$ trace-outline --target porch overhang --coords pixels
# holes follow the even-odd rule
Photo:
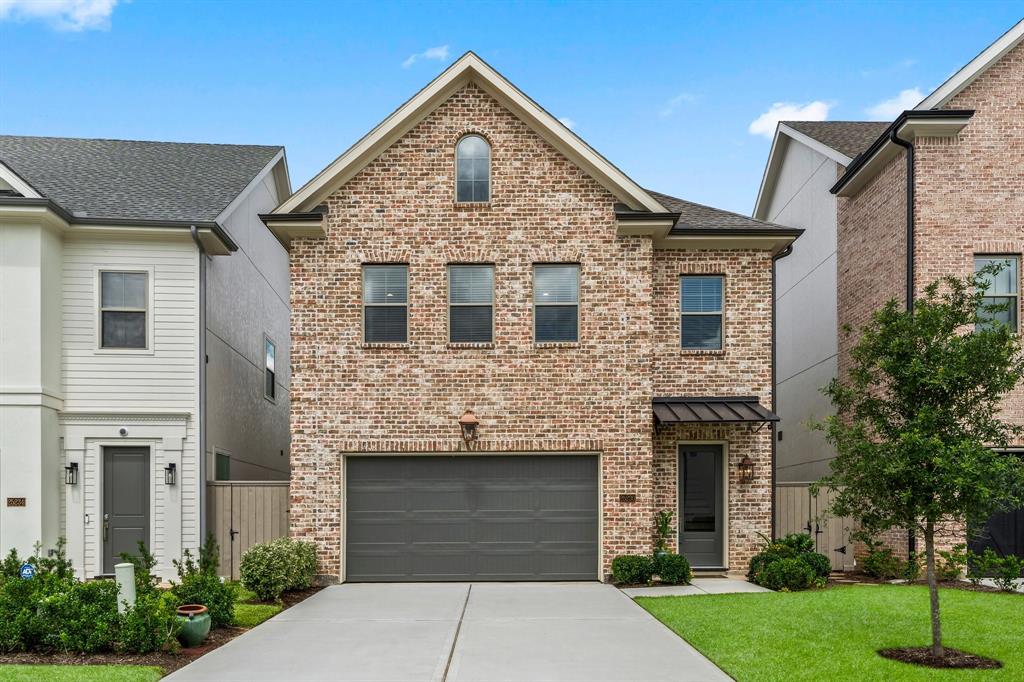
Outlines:
[[[743,397],[654,397],[653,402],[654,419],[657,424],[695,423],[700,424],[729,424],[777,422],[781,419],[772,412],[761,405],[757,396],[745,396]]]

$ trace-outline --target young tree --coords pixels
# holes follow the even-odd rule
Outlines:
[[[815,485],[836,491],[831,513],[858,518],[869,533],[894,528],[916,528],[924,539],[931,610],[932,656],[943,656],[935,562],[935,530],[941,524],[983,521],[993,513],[1024,504],[1024,463],[1016,456],[997,452],[1023,429],[1000,420],[1000,398],[1019,384],[1024,374],[1020,337],[1005,325],[991,320],[1001,307],[984,302],[985,284],[1003,268],[991,265],[968,279],[945,278],[928,286],[909,312],[893,299],[873,315],[851,353],[851,369],[847,378],[833,380],[823,391],[832,400],[837,414],[816,425],[838,452],[830,474]]]

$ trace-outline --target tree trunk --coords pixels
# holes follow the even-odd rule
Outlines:
[[[944,648],[942,644],[938,589],[935,568],[934,523],[929,520],[926,524],[924,535],[926,554],[926,565],[927,579],[930,597],[930,602],[932,637],[932,655],[938,657],[944,656]]]

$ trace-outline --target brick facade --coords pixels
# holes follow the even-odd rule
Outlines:
[[[292,246],[292,443],[291,534],[317,543],[321,575],[343,576],[344,455],[355,452],[457,452],[463,449],[456,420],[467,409],[473,409],[481,422],[478,452],[511,454],[527,452],[601,453],[603,574],[617,554],[651,551],[654,510],[675,505],[673,443],[683,437],[730,441],[730,461],[748,455],[757,463],[757,483],[742,486],[735,479],[735,462],[729,461],[729,559],[743,570],[758,532],[770,529],[770,430],[736,426],[710,433],[676,431],[654,435],[650,399],[655,395],[758,395],[770,406],[771,258],[767,252],[672,252],[655,250],[649,237],[617,237],[612,195],[478,87],[470,84],[459,90],[327,198],[326,239],[296,239]],[[727,276],[726,350],[716,354],[684,354],[678,347],[678,275],[706,268]],[[361,336],[361,264],[399,262],[409,264],[409,343],[384,347],[364,345]],[[472,262],[495,264],[494,344],[453,346],[447,342],[446,265]],[[580,343],[536,345],[532,337],[532,264],[542,262],[580,263]],[[482,134],[492,145],[492,197],[487,205],[458,205],[453,202],[454,146],[468,132]],[[628,492],[636,501],[619,501]]]
[[[993,254],[1021,256],[1024,251],[1024,105],[1024,45],[1017,46],[952,99],[944,108],[975,110],[972,119],[955,139],[919,138],[915,140],[915,189],[914,290],[919,296],[927,284],[945,275],[964,277],[973,272],[974,255]],[[838,199],[838,251],[839,369],[841,377],[849,370],[849,352],[857,336],[842,333],[843,324],[857,329],[867,322],[871,312],[891,298],[905,302],[906,254],[906,157],[901,151],[854,197]],[[1009,421],[1024,425],[1024,385],[1008,395],[1003,412]],[[894,531],[881,538],[906,556],[906,532]],[[964,540],[963,527],[947,531],[940,544],[948,546]]]

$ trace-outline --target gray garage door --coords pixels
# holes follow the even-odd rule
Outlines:
[[[597,456],[520,456],[457,456],[351,457],[347,458],[346,579],[354,581],[570,580],[597,579],[598,549],[598,465]]]

